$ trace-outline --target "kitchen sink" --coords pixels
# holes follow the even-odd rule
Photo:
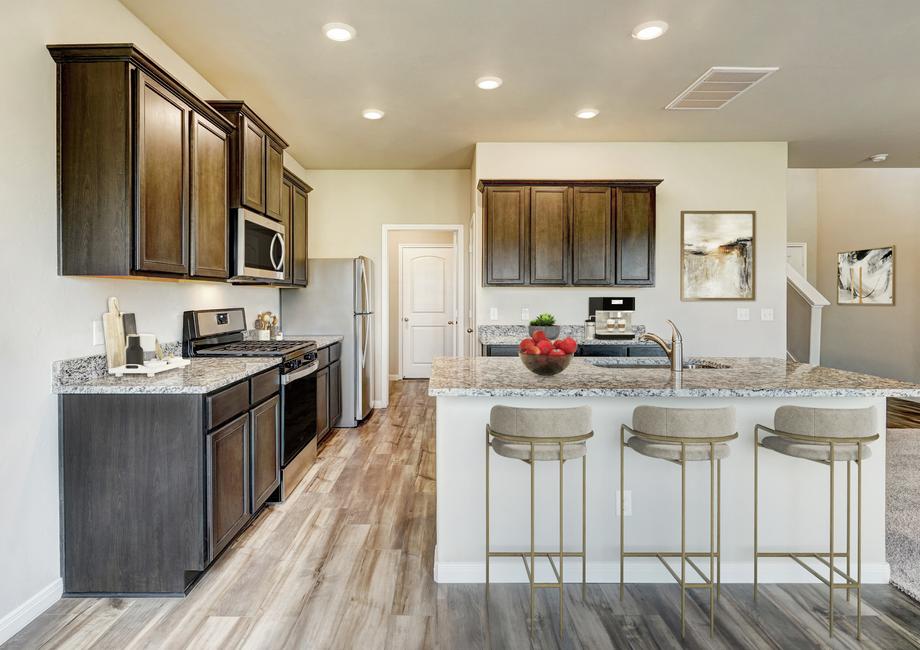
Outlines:
[[[670,368],[670,362],[665,358],[596,358],[588,360],[591,364],[601,368],[622,369],[647,369]],[[705,369],[730,369],[730,365],[708,360],[692,358],[684,362],[683,368],[688,370]]]

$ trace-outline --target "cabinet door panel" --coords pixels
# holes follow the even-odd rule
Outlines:
[[[249,519],[249,414],[246,413],[209,435],[207,449],[208,495],[208,520],[209,560],[213,560]]]
[[[572,227],[572,247],[573,267],[572,284],[579,285],[610,285],[613,280],[613,265],[612,254],[613,248],[612,215],[612,196],[610,188],[602,187],[575,187],[574,192]]]
[[[317,404],[317,436],[320,440],[329,430],[329,368],[327,367],[317,372],[317,376],[316,380],[317,384],[316,394]]]
[[[307,194],[298,187],[293,187],[293,194],[291,228],[292,228],[292,260],[293,284],[301,286],[306,286],[308,282],[308,202]]]
[[[616,241],[616,284],[654,286],[655,218],[655,195],[654,190],[623,188],[617,190]]]
[[[485,284],[508,285],[519,285],[526,284],[528,280],[527,234],[529,218],[529,187],[488,187],[485,196],[485,248],[483,276]]]
[[[266,170],[266,215],[276,219],[281,219],[283,197],[282,193],[283,171],[283,150],[272,141],[268,139]]]
[[[251,410],[251,479],[252,483],[251,512],[255,513],[265,502],[280,484],[280,399],[276,396]]]
[[[530,284],[563,285],[569,283],[570,271],[570,256],[569,229],[571,198],[570,187],[545,187],[531,187],[530,206]]]
[[[265,212],[266,178],[267,136],[259,127],[244,116],[240,124],[242,153],[241,158],[241,168],[242,184],[241,201],[243,205],[258,212]]]
[[[190,154],[191,178],[191,274],[195,276],[225,278],[229,277],[228,244],[229,231],[228,174],[229,155],[227,135],[200,115],[192,113],[191,125]]]
[[[292,219],[293,185],[285,179],[282,182],[280,222],[285,226],[285,238],[284,280],[283,283],[288,284],[292,283],[293,236]]]
[[[342,413],[341,376],[341,365],[339,361],[334,361],[329,367],[329,388],[330,394],[329,399],[330,407],[329,424],[330,428],[335,426]]]
[[[188,272],[188,140],[187,131],[189,108],[160,84],[138,72],[137,77],[136,129],[137,163],[137,206],[135,262],[137,270],[183,274]]]

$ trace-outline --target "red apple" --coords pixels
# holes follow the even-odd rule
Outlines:
[[[538,347],[541,354],[548,355],[553,349],[553,344],[548,340],[544,338],[537,343],[537,347]]]
[[[541,355],[540,349],[536,346],[530,346],[521,351],[523,354],[532,355]]]
[[[562,341],[560,347],[560,348],[568,354],[574,354],[577,349],[577,343],[572,337],[568,337]]]
[[[540,341],[547,340],[547,338],[543,330],[537,330],[533,333],[532,338],[535,343],[539,343]]]
[[[523,351],[527,348],[535,345],[535,341],[530,338],[524,338],[519,345],[519,350]]]
[[[553,342],[554,348],[557,349],[563,349],[563,345],[564,341],[563,339],[558,339],[554,341]]]
[[[552,356],[557,357],[562,356],[566,356],[567,354],[564,350],[557,348],[555,348],[549,352],[548,356]]]

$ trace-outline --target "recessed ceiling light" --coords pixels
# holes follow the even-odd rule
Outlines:
[[[642,40],[653,40],[663,35],[668,29],[668,24],[663,21],[649,21],[636,26],[632,32],[633,39]]]
[[[493,90],[499,88],[503,82],[501,78],[493,76],[485,76],[477,79],[475,83],[481,90]]]
[[[591,119],[595,117],[599,114],[598,110],[591,108],[587,108],[579,110],[574,115],[580,119]]]
[[[356,31],[354,27],[344,23],[328,23],[322,28],[325,35],[331,40],[339,42],[344,42],[352,40],[356,35]]]
[[[371,109],[366,109],[362,112],[362,116],[366,119],[371,120],[378,120],[383,118],[385,114],[382,110],[370,108]]]
[[[880,163],[886,161],[888,157],[888,153],[880,153],[869,156],[869,160],[875,163]]]

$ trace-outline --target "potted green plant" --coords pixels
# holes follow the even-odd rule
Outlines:
[[[555,316],[549,313],[542,313],[530,322],[529,333],[532,336],[537,330],[542,330],[548,339],[557,339],[560,332],[560,327],[555,324]]]

